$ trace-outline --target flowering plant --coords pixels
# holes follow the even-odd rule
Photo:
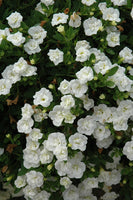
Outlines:
[[[0,57],[1,65],[0,94],[1,126],[0,149],[1,189],[0,194],[4,200],[23,195],[25,200],[51,200],[55,199],[62,200],[117,200],[123,198],[127,200],[133,199],[133,181],[132,177],[133,173],[133,64],[133,40],[131,28],[133,24],[133,9],[131,0],[108,0],[104,1],[96,0],[68,0],[60,2],[60,0],[46,0],[25,2],[21,4],[19,0],[14,0],[14,5],[9,1],[2,3],[0,13],[2,17],[0,24]]]

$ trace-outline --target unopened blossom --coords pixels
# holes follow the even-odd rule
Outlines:
[[[74,12],[70,17],[69,26],[76,28],[80,26],[81,24],[81,17]]]

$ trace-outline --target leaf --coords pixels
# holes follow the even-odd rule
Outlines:
[[[115,50],[114,52],[111,48],[107,48],[105,49],[107,53],[111,55],[115,55]]]
[[[111,87],[114,86],[115,83],[112,81],[107,81],[106,84],[107,87]]]
[[[129,185],[132,189],[133,187],[133,179],[131,178],[129,182]]]
[[[108,76],[112,76],[117,72],[118,68],[118,66],[113,67],[112,70],[111,68],[107,74]]]
[[[127,6],[128,8],[132,8],[132,0],[127,0]]]

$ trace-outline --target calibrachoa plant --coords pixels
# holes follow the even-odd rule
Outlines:
[[[20,1],[16,1],[12,2],[8,1],[1,4],[0,39],[0,58],[1,62],[0,95],[1,124],[0,151],[1,186],[0,196],[1,200],[6,200],[12,197],[24,196],[26,200],[100,200],[133,200],[133,99],[133,32],[132,28],[133,24],[133,9],[131,0],[68,0],[64,1],[56,0],[42,0],[38,1],[23,2],[21,7]]]

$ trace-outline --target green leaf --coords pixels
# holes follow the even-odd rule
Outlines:
[[[128,8],[132,8],[132,0],[127,0],[127,6]]]
[[[112,81],[107,81],[106,84],[107,87],[111,87],[114,86],[115,83]]]
[[[117,72],[118,68],[118,66],[113,67],[112,70],[111,68],[107,74],[108,76],[112,76]]]
[[[131,178],[129,182],[129,185],[132,189],[133,187],[133,179]]]
[[[114,51],[110,48],[106,48],[105,50],[108,54],[113,55],[115,55],[115,51]]]

